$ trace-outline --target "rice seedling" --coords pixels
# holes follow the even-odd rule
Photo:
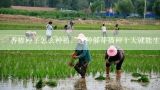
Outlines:
[[[140,77],[143,76],[139,73],[132,73],[132,76],[135,77]]]
[[[51,81],[45,81],[45,84],[51,87],[53,87],[57,86],[57,82],[55,81],[49,80]]]
[[[40,89],[46,85],[52,87],[53,87],[57,86],[57,82],[52,80],[46,81],[41,80],[43,79],[38,79],[40,80],[36,83],[35,87],[38,89]]]
[[[39,89],[43,87],[44,87],[44,84],[41,78],[36,84],[36,88]]]
[[[70,55],[72,51],[1,51],[0,54],[0,59],[1,57],[0,64],[0,75],[2,75],[4,77],[10,77],[8,76],[23,78],[34,78],[32,77],[39,78],[45,78],[47,75],[48,77],[49,78],[64,78],[72,76],[74,76],[76,73],[74,69],[74,68],[69,67],[67,63],[71,60],[71,59]],[[127,54],[123,65],[122,66],[122,70],[126,72],[141,72],[146,73],[144,72],[149,72],[153,71],[154,72],[159,73],[160,69],[160,65],[159,67],[160,61],[159,56],[152,57],[148,56],[147,58],[139,57],[133,57]],[[88,74],[92,73],[93,75],[97,73],[98,72],[103,73],[105,72],[105,68],[104,51],[91,51],[92,59],[93,60],[89,63],[89,67],[87,71]],[[157,54],[160,52],[156,51],[155,50],[155,54]],[[125,53],[129,52],[132,53],[134,52],[128,51]],[[115,69],[115,67],[113,64],[113,69]],[[56,55],[53,54],[57,53],[56,54]],[[74,60],[77,61],[79,60]]]
[[[138,82],[145,82],[145,83],[149,82],[149,78],[145,75],[142,75],[138,80]]]
[[[105,80],[105,77],[102,75],[101,75],[96,78],[94,79],[97,80]]]
[[[137,78],[139,79],[131,79],[131,81],[139,82],[148,83],[149,81],[149,79],[147,75],[145,75],[138,73],[132,73],[132,76]]]

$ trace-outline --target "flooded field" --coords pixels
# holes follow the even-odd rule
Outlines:
[[[95,76],[94,77],[91,75],[87,77],[85,78],[87,79],[80,79],[80,76],[75,76],[70,78],[59,80],[58,79],[58,83],[57,87],[52,87],[46,86],[39,90],[159,90],[160,86],[160,74],[148,74],[150,81],[149,83],[145,83],[131,82],[131,78],[132,80],[133,78],[131,74],[123,73],[122,76],[120,83],[115,80],[115,74],[112,73],[111,76],[111,80],[109,81],[104,80],[102,81],[98,81],[94,79],[95,77],[99,76],[98,74]],[[3,78],[0,82],[0,90],[38,90],[35,87],[36,80],[30,80],[32,79],[27,80],[9,79],[5,80]]]

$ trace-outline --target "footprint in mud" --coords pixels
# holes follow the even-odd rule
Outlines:
[[[87,90],[86,81],[85,79],[79,79],[75,82],[74,86],[74,90]]]
[[[107,80],[106,83],[105,90],[130,90],[128,89],[127,88],[122,86],[120,81],[112,80]]]

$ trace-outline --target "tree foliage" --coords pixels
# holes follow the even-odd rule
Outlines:
[[[160,16],[160,1],[158,0],[156,0],[155,4],[154,2],[153,10],[156,15]]]
[[[10,7],[11,5],[11,0],[0,0],[0,8],[3,7]]]
[[[133,12],[133,8],[134,8],[133,4],[131,0],[120,0],[122,1],[118,1],[115,5],[115,10],[122,15],[126,16],[127,15]]]
[[[125,16],[131,13],[135,13],[141,15],[141,17],[144,13],[144,8],[145,0],[0,0],[0,7],[10,7],[11,5],[26,6],[30,6],[47,7],[51,7],[60,9],[71,10],[84,10],[91,11],[93,13],[99,13],[101,11],[105,11],[109,9],[109,8],[113,8],[116,12],[117,13],[121,14],[121,15]],[[159,15],[160,9],[160,0],[146,0],[147,2],[147,12],[153,12],[157,15]]]
[[[103,11],[105,7],[105,3],[104,0],[97,0],[92,3],[90,3],[90,6],[92,13]]]

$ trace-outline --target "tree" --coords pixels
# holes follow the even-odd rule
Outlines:
[[[156,15],[160,16],[160,1],[158,0],[156,0],[153,6],[153,10]]]
[[[131,0],[120,0],[122,1],[118,1],[115,5],[115,10],[119,13],[124,16],[125,19],[126,17],[126,16],[133,12],[133,8],[134,8],[132,3]]]
[[[104,0],[98,0],[94,1],[91,5],[91,9],[92,13],[98,12],[96,13],[99,13],[102,9],[103,11],[105,7],[105,3]]]
[[[56,7],[58,3],[62,1],[63,0],[48,0],[48,6],[51,7]]]
[[[0,8],[3,7],[5,7],[6,8],[11,6],[11,0],[0,0]]]
[[[87,0],[72,0],[71,4],[71,8],[74,10],[83,10],[88,8],[89,6],[89,1]]]
[[[144,15],[145,1],[146,0],[132,0],[134,7],[134,13],[137,13],[142,16]],[[152,4],[147,0],[147,5],[146,3],[147,7],[146,5],[147,8],[147,11],[150,11],[150,7]]]

